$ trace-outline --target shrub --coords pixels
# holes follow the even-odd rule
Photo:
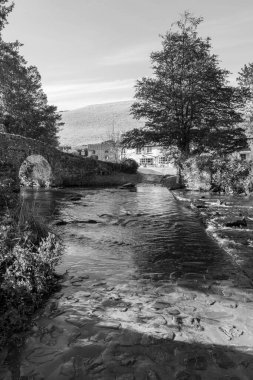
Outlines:
[[[217,191],[233,194],[245,193],[246,194],[253,190],[253,178],[252,161],[244,161],[232,155],[219,157],[220,156],[209,154],[204,154],[188,159],[184,164],[183,174],[186,187],[195,190],[211,190],[213,189]]]
[[[0,231],[0,302],[1,306],[0,313],[0,345],[5,344],[10,335],[14,334],[22,330],[26,327],[31,315],[42,302],[44,298],[53,290],[57,283],[55,272],[55,268],[61,259],[62,249],[60,242],[55,235],[51,233],[41,219],[33,217],[31,213],[25,208],[21,206],[18,212],[8,212],[3,220]]]
[[[235,157],[226,157],[222,159],[216,159],[213,164],[214,168],[214,172],[212,178],[212,187],[215,187],[226,193],[235,194],[245,193],[246,194],[253,190],[253,182],[252,161],[246,161],[239,159]]]
[[[210,170],[208,166],[204,165],[204,162],[203,157],[192,157],[185,161],[183,167],[182,176],[183,174],[183,182],[185,186],[189,189],[194,190],[200,190],[207,191],[210,189],[211,183],[211,179]]]
[[[135,174],[136,173],[138,168],[138,164],[135,160],[131,159],[125,159],[121,161],[121,171],[127,173],[131,174]]]

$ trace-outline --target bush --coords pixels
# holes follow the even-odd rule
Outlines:
[[[195,190],[213,190],[233,194],[245,193],[246,194],[253,190],[253,179],[252,161],[244,161],[232,155],[220,157],[216,155],[203,154],[189,159],[184,163],[183,176],[186,187]]]
[[[253,182],[252,161],[246,161],[239,159],[235,157],[226,157],[222,159],[215,159],[213,165],[215,169],[212,178],[212,187],[217,188],[226,193],[235,194],[245,193],[246,194],[253,190]]]
[[[208,166],[204,165],[204,160],[202,156],[200,157],[194,157],[190,158],[184,162],[182,174],[183,178],[183,183],[188,189],[195,190],[209,191],[209,190],[211,186],[211,176],[210,171]]]
[[[135,174],[137,171],[139,165],[138,164],[135,160],[131,159],[125,159],[121,161],[121,171],[127,173],[131,174]]]
[[[28,324],[31,315],[42,302],[45,296],[51,293],[57,284],[55,272],[55,268],[61,259],[62,249],[61,244],[54,234],[51,233],[41,219],[32,217],[32,213],[20,206],[18,211],[7,213],[1,226],[0,233],[0,300],[1,307],[0,312],[0,346],[6,343],[10,336],[23,330]]]

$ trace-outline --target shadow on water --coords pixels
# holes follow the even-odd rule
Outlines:
[[[63,332],[63,325],[60,319],[56,318],[50,325],[50,329],[42,328],[30,337],[29,346],[23,353],[22,362],[18,361],[21,357],[14,351],[0,371],[0,379],[23,380],[31,379],[64,380],[91,380],[95,379],[104,380],[124,380],[128,379],[145,380],[251,380],[253,373],[253,350],[249,349],[245,351],[245,347],[230,347],[225,345],[207,344],[196,342],[187,342],[173,341],[171,337],[164,338],[155,334],[141,333],[132,329],[122,329],[116,326],[112,328],[106,326],[107,321],[96,318],[82,318],[81,322],[79,327],[70,324],[71,328]]]

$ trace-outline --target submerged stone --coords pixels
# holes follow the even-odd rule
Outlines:
[[[115,329],[120,329],[121,325],[121,323],[110,321],[112,322],[107,321],[109,322],[99,322],[96,326],[104,328]]]

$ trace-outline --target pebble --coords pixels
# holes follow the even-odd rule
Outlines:
[[[87,320],[86,318],[85,320],[74,318],[66,318],[65,321],[79,328],[81,328],[85,325],[86,325],[88,321]]]
[[[152,321],[150,321],[152,325],[156,325],[158,326],[162,325],[166,325],[167,321],[166,323],[166,320],[161,316],[158,317],[153,319],[150,320]]]
[[[77,277],[73,279],[72,278],[70,282],[73,284],[77,282],[82,282],[82,278],[81,277]]]
[[[111,321],[113,322],[100,322],[97,324],[95,325],[98,327],[106,328],[115,329],[120,329],[121,325],[121,323],[115,322]]]
[[[156,301],[153,306],[156,310],[158,310],[166,308],[171,307],[171,304],[169,302],[163,301]]]
[[[89,275],[85,274],[81,275],[78,277],[84,280],[85,279],[89,279]]]
[[[119,294],[111,294],[109,298],[114,300],[117,301],[117,300],[121,300],[121,298]]]
[[[75,282],[71,284],[73,285],[71,286],[73,286],[77,287],[82,286],[82,282]]]
[[[236,326],[229,326],[225,327],[219,327],[220,330],[226,335],[229,340],[233,340],[231,339],[239,337],[244,334],[243,330],[238,329]]]
[[[177,316],[175,315],[180,315],[180,311],[177,309],[172,309],[167,312],[171,315]]]
[[[167,331],[167,332],[161,335],[161,338],[165,340],[174,340],[175,338],[175,333],[172,331]]]
[[[106,285],[106,281],[100,281],[95,283],[91,286],[95,287],[98,286],[102,286]]]
[[[137,360],[133,357],[128,357],[130,358],[126,358],[122,360],[121,361],[120,363],[122,364],[120,365],[127,366],[134,364],[136,361]]]
[[[90,297],[91,295],[91,293],[89,292],[82,292],[81,296],[82,295],[84,297]]]

